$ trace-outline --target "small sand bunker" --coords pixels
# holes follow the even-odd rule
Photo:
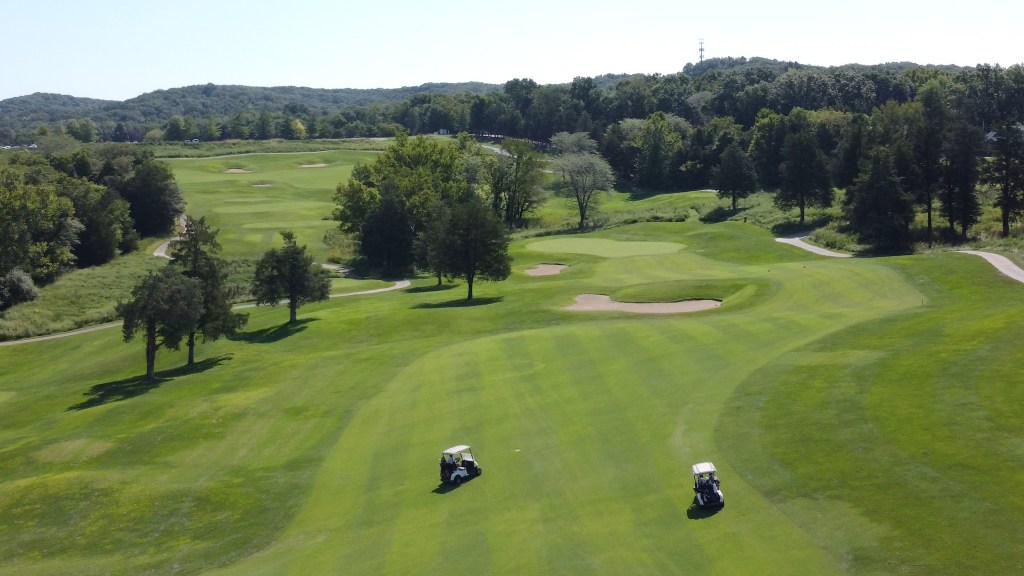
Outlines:
[[[251,171],[246,169],[240,168],[231,168],[226,170],[225,169],[225,173],[237,174],[246,173],[251,173]]]
[[[544,276],[557,275],[569,266],[566,265],[556,264],[541,264],[526,270],[525,273],[530,276]]]
[[[715,300],[688,300],[677,302],[649,303],[631,303],[614,301],[609,296],[594,294],[583,294],[576,297],[576,301],[574,305],[563,307],[567,310],[580,311],[619,311],[646,314],[670,314],[696,312],[721,307],[721,301]]]
[[[252,184],[253,187],[262,188],[267,188],[271,187],[271,184],[263,183]]]
[[[299,166],[302,168],[321,168],[329,166],[325,163],[318,163],[316,164],[306,164]]]

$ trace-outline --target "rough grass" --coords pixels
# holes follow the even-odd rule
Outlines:
[[[116,319],[115,307],[119,299],[126,300],[130,295],[132,287],[151,270],[155,270],[167,264],[167,259],[155,258],[147,252],[143,251],[119,257],[103,267],[76,270],[62,276],[55,283],[40,290],[40,296],[34,301],[17,305],[0,314],[0,341],[72,330],[80,327],[103,323]]]

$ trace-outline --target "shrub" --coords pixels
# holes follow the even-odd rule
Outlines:
[[[32,301],[38,297],[38,290],[29,275],[20,269],[16,268],[7,273],[0,281],[0,311],[19,303]]]

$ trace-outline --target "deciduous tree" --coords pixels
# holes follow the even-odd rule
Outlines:
[[[1024,127],[1019,123],[1003,123],[990,133],[989,138],[993,143],[994,157],[986,161],[981,174],[983,182],[996,188],[998,195],[994,206],[1000,209],[1003,237],[1009,236],[1011,219],[1020,214],[1024,206],[1024,152]]]
[[[508,253],[508,237],[505,227],[495,214],[476,195],[469,195],[453,208],[441,248],[440,260],[445,276],[451,279],[457,278],[466,279],[468,286],[467,300],[473,299],[473,287],[476,279],[493,280],[503,280],[511,274],[511,259]]]
[[[833,195],[825,158],[811,134],[805,130],[789,134],[786,138],[782,156],[784,160],[780,170],[782,179],[781,186],[774,199],[774,203],[781,209],[799,208],[799,222],[802,226],[805,221],[805,211],[808,206],[826,207],[832,205]]]
[[[325,300],[329,297],[330,280],[327,272],[313,263],[313,257],[307,254],[305,246],[298,246],[293,231],[282,231],[284,248],[267,250],[257,263],[251,288],[257,305],[266,305],[275,306],[283,300],[287,300],[289,311],[289,323],[297,322],[297,308],[304,303]]]
[[[756,190],[757,177],[753,164],[747,155],[737,143],[733,143],[726,147],[721,156],[719,164],[713,168],[711,176],[712,185],[716,188],[718,198],[731,198],[732,211],[736,211],[738,199],[747,197]]]
[[[146,378],[153,378],[155,371],[155,359],[158,348],[164,347],[177,350],[183,337],[194,328],[202,312],[202,288],[199,280],[186,277],[174,267],[168,266],[157,272],[152,272],[133,289],[131,300],[117,304],[117,314],[124,319],[123,334],[125,342],[131,341],[140,330],[145,338]]]
[[[518,227],[524,225],[527,215],[541,204],[543,197],[543,176],[541,158],[529,142],[517,140],[507,140],[502,143],[502,153],[495,158],[491,166],[489,180],[493,210],[502,218],[506,225]]]
[[[556,191],[559,195],[570,198],[576,202],[580,218],[578,226],[580,230],[586,227],[588,212],[594,203],[595,195],[598,191],[610,190],[614,183],[614,177],[611,167],[601,156],[593,153],[571,153],[559,157],[557,163],[561,179]]]
[[[172,263],[180,268],[185,276],[199,280],[201,284],[202,294],[202,306],[201,313],[195,325],[187,333],[188,365],[194,365],[194,351],[197,332],[202,334],[203,342],[216,340],[225,335],[232,335],[247,322],[248,315],[232,312],[229,295],[225,282],[227,274],[224,270],[224,262],[216,256],[221,248],[216,238],[219,231],[209,229],[204,217],[196,220],[186,216],[184,231],[179,238],[170,243]]]
[[[966,240],[969,228],[977,222],[982,212],[976,189],[979,178],[979,160],[982,149],[983,135],[979,129],[965,124],[961,124],[952,129],[951,138],[947,145],[943,163],[943,189],[941,195],[942,206],[941,213],[948,221],[951,233],[956,234],[956,226],[960,226],[960,235],[962,240]]]

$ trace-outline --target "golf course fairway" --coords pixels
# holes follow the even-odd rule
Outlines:
[[[284,309],[254,309],[244,334],[198,347],[196,368],[184,368],[184,352],[159,351],[156,380],[145,381],[142,343],[123,344],[117,330],[0,349],[0,574],[432,574],[456,570],[484,574],[1018,574],[1024,561],[1024,422],[1019,362],[1024,332],[1024,288],[970,254],[938,253],[888,258],[827,259],[776,242],[767,231],[742,223],[703,224],[695,221],[633,224],[590,234],[515,241],[512,277],[503,282],[476,284],[474,301],[465,301],[466,287],[418,277],[408,289],[305,305],[291,327]],[[692,314],[652,315],[563,311],[584,292],[637,303],[716,298],[722,307]],[[440,451],[455,444],[470,444],[485,473],[456,488],[438,484]],[[690,465],[704,460],[717,465],[727,505],[717,512],[695,509]],[[556,275],[531,277],[524,270],[551,261],[569,266]]]

